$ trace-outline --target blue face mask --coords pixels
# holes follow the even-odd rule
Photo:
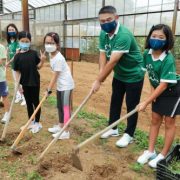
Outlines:
[[[30,46],[30,43],[27,43],[19,42],[19,46],[21,50],[25,51],[29,50]]]
[[[113,32],[111,31],[115,30],[115,29],[117,25],[117,23],[114,19],[114,21],[102,24],[100,24],[102,29],[103,30],[108,33]]]
[[[11,38],[12,37],[16,36],[16,32],[8,32],[8,34]]]
[[[149,40],[149,44],[150,46],[153,50],[157,50],[161,49],[165,46],[167,41],[162,39],[157,39],[151,38]]]

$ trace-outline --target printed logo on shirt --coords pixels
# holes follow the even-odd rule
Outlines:
[[[111,54],[111,45],[110,44],[106,44],[105,46],[105,50],[107,58],[110,58]]]
[[[154,71],[153,66],[151,64],[147,64],[146,67],[149,75],[149,79],[155,83],[158,83],[159,85],[159,79],[157,79],[155,74]]]

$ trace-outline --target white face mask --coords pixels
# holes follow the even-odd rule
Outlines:
[[[49,53],[55,52],[57,49],[56,45],[46,44],[45,45],[45,51]]]
[[[12,44],[13,43],[16,41],[13,39],[10,40]]]

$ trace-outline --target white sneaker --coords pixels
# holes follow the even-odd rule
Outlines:
[[[42,127],[41,123],[35,122],[31,129],[30,128],[30,132],[32,132],[34,134],[39,132],[42,128]]]
[[[26,105],[26,101],[24,97],[24,95],[22,95],[21,97],[22,103],[21,101],[21,106],[22,106]]]
[[[29,126],[28,125],[27,129],[32,129],[35,123],[35,120],[33,120]],[[23,126],[19,129],[22,130],[23,130],[24,126]]]
[[[21,103],[20,105],[22,106],[26,105],[26,103],[25,98]]]
[[[157,155],[157,157],[152,160],[148,163],[149,166],[153,168],[157,168],[157,163],[161,160],[165,158],[161,153]]]
[[[5,112],[5,113],[1,121],[1,123],[5,124],[8,119],[9,112]]]
[[[129,136],[129,134],[125,133],[124,133],[122,137],[121,136],[121,140],[120,138],[116,143],[116,146],[121,147],[126,147],[128,144],[133,142],[133,137]]]
[[[14,102],[17,103],[18,103],[22,100],[20,96],[17,96]]]
[[[140,155],[137,161],[138,163],[143,164],[147,163],[148,161],[154,159],[157,155],[155,151],[153,152],[151,152],[147,150],[145,151],[144,152],[141,156]]]
[[[58,125],[54,125],[52,128],[48,128],[48,130],[50,133],[54,133],[54,134],[60,131],[61,129],[62,128]]]
[[[102,134],[100,138],[104,139],[109,137],[112,136],[119,136],[118,129],[111,129],[109,130],[103,134]]]
[[[62,139],[60,140],[65,139],[69,139],[70,138],[70,134],[69,131],[64,131],[60,136],[58,139]],[[57,133],[52,135],[54,138],[58,136],[59,132],[57,132]]]

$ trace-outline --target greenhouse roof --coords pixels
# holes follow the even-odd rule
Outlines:
[[[21,0],[1,0],[3,3],[3,12],[0,12],[0,14],[4,14],[9,13],[17,12],[21,11],[22,7],[21,9]],[[29,9],[33,9],[41,7],[55,4],[59,3],[63,3],[64,1],[68,2],[69,1],[73,1],[71,0],[29,0],[28,3],[29,5]]]

